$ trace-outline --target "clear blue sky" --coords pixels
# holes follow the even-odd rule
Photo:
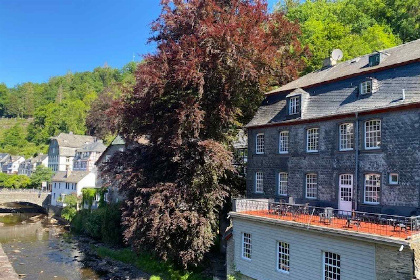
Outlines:
[[[142,55],[154,51],[154,45],[147,45],[147,40],[150,35],[150,23],[157,18],[160,12],[160,0],[97,0],[93,1],[73,0],[0,0],[0,83],[4,82],[9,87],[28,81],[35,82],[46,82],[51,76],[62,75],[69,71],[75,72],[91,70],[106,63],[110,66],[119,68],[131,60],[134,52],[136,61],[141,60]],[[271,8],[278,0],[268,0]]]

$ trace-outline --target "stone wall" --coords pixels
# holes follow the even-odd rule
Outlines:
[[[249,152],[247,170],[247,198],[265,198],[288,199],[277,194],[278,172],[287,172],[289,176],[288,189],[288,196],[294,197],[297,202],[309,202],[313,205],[338,207],[338,186],[340,174],[347,173],[352,174],[356,182],[355,170],[356,166],[355,151],[339,152],[339,124],[347,122],[355,123],[355,118],[346,118],[314,123],[249,129],[248,134]],[[420,108],[397,112],[392,112],[374,115],[358,116],[359,129],[358,133],[359,159],[359,170],[356,183],[358,209],[362,211],[376,211],[390,214],[405,215],[415,214],[419,206],[420,166]],[[364,150],[364,122],[371,119],[380,119],[382,127],[382,143],[380,150]],[[377,173],[381,175],[381,188],[380,205],[374,206],[364,204],[364,177],[365,173]],[[319,153],[306,153],[306,128],[320,127]],[[309,200],[305,198],[305,177],[307,173],[316,173],[318,177],[318,190],[317,199]],[[279,131],[289,130],[289,153],[285,155],[278,153]],[[262,171],[264,175],[264,194],[256,194],[254,188],[255,172]],[[265,153],[261,155],[255,154],[255,141],[257,133],[265,133]],[[390,172],[400,173],[400,185],[389,185],[388,178]]]
[[[41,192],[33,191],[34,192],[17,190],[16,191],[10,190],[3,190],[5,191],[0,191],[0,204],[8,203],[13,202],[27,202],[38,205],[45,208],[48,208],[50,204],[50,194],[45,192]]]
[[[401,252],[399,247],[376,244],[375,248],[376,270],[376,280],[392,280],[396,279],[403,280],[409,280],[413,279],[413,270],[414,272],[413,262],[414,254],[412,249],[406,246],[405,246]]]
[[[4,252],[3,248],[2,247],[0,243],[0,279],[16,280],[19,279],[19,278],[12,266],[7,256]]]
[[[410,245],[414,253],[414,273],[416,278],[419,279],[420,279],[420,239],[417,238],[416,240],[412,241]]]

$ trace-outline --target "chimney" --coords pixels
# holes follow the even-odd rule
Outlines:
[[[402,100],[405,100],[405,89],[402,89]]]
[[[66,174],[67,179],[71,174],[71,171],[69,167],[67,167]]]
[[[329,58],[325,58],[323,61],[323,67],[322,67],[323,69],[334,66],[335,64],[336,66],[337,61],[333,59],[330,56]]]

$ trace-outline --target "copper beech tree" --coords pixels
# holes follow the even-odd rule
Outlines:
[[[134,141],[143,135],[149,135],[149,144],[115,155],[111,163],[103,169],[127,196],[123,211],[124,238],[127,243],[138,249],[152,250],[161,258],[174,260],[185,267],[197,265],[212,245],[217,228],[218,212],[229,194],[231,175],[234,171],[231,152],[227,149],[226,136],[228,131],[248,121],[261,101],[264,91],[293,80],[304,66],[302,58],[307,54],[297,39],[299,28],[297,24],[290,22],[281,13],[269,14],[265,1],[237,0],[179,0],[175,1],[161,1],[162,11],[159,17],[152,25],[153,36],[150,40],[157,44],[157,52],[146,56],[143,63],[139,65],[136,74],[136,84],[132,91],[123,95],[118,105],[111,108],[119,122],[120,133],[128,140]]]

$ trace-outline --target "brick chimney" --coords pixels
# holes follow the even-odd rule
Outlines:
[[[66,174],[67,179],[71,174],[71,171],[69,167],[67,167]]]

